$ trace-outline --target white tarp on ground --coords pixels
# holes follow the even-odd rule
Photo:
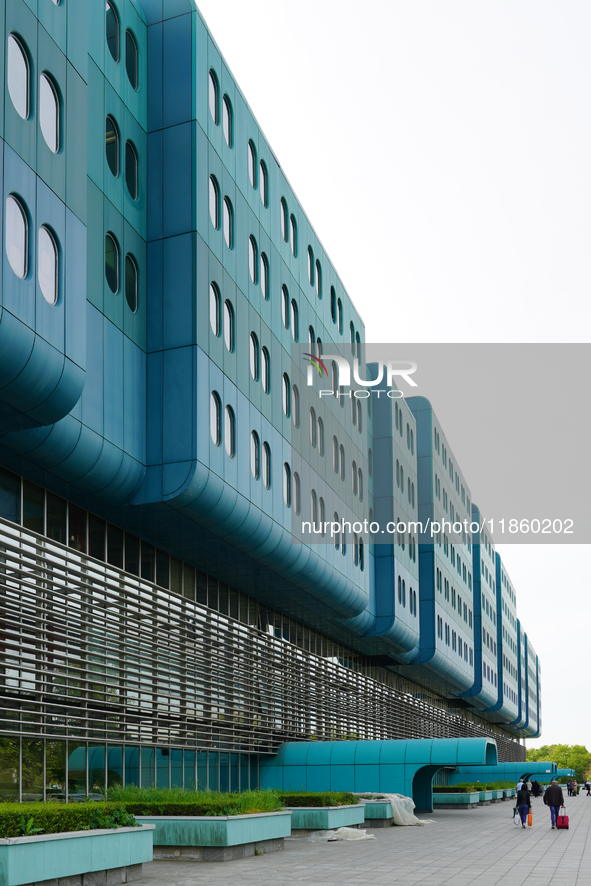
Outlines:
[[[373,835],[367,834],[365,830],[361,829],[345,827],[342,827],[335,830],[329,830],[313,832],[309,838],[311,842],[353,841],[370,840],[374,840],[377,838]]]
[[[421,820],[414,815],[415,804],[412,798],[399,794],[389,794],[381,792],[372,794],[365,793],[361,796],[366,799],[374,799],[383,798],[389,801],[392,807],[393,813],[394,825],[401,826],[411,826],[422,825],[432,823],[432,820]]]

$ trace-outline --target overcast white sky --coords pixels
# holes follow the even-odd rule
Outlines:
[[[591,61],[591,5],[585,2],[536,0],[367,0],[362,4],[342,0],[199,0],[198,5],[284,170],[366,324],[366,341],[451,342],[589,342],[591,323]],[[562,741],[591,745],[588,708],[589,546],[503,546],[498,548],[517,589],[519,614],[541,659],[543,670],[543,737],[532,745]],[[585,379],[578,381],[586,409],[589,399]]]

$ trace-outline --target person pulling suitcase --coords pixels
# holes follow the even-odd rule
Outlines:
[[[560,815],[561,807],[564,807],[564,798],[562,790],[556,779],[555,778],[547,789],[544,796],[544,804],[550,807],[551,821],[552,830],[556,828],[558,816]]]

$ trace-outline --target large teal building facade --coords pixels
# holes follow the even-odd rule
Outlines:
[[[365,327],[193,2],[183,0],[2,0],[0,21],[3,59],[1,170],[3,189],[0,318],[1,751],[0,790],[7,796],[67,798],[118,781],[242,789],[259,784],[260,762],[288,740],[484,737],[496,739],[501,761],[524,758],[520,737],[540,733],[540,670],[536,654],[519,624],[500,558],[480,535],[422,544],[414,530],[395,533],[384,544],[365,529],[329,532],[328,522],[370,523],[472,513],[471,493],[426,399],[355,398],[339,381],[339,354],[363,363]],[[309,385],[300,352],[327,357],[323,383],[334,395],[318,399],[318,385]],[[486,601],[494,613],[484,638],[479,550],[487,551]],[[294,526],[304,520],[318,531],[294,543]]]

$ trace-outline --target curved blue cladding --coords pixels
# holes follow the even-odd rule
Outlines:
[[[490,604],[493,600],[496,608],[497,603],[496,580],[496,558],[491,557],[480,533],[474,533],[472,549],[474,623],[474,681],[472,687],[461,694],[461,698],[469,698],[479,707],[489,710],[497,703],[499,697],[498,666],[498,651],[491,650],[484,642],[483,633],[498,646],[498,627],[499,613],[496,611],[496,620],[493,622],[487,610],[483,607],[483,595]],[[495,583],[492,590],[485,580],[484,568],[488,571],[488,565],[483,567],[484,557],[494,569]],[[480,525],[482,518],[481,513],[476,505],[472,504],[472,521]],[[497,675],[496,684],[491,671],[491,666]],[[488,668],[486,679],[483,671]]]
[[[452,739],[431,739],[285,743],[280,747],[276,757],[260,759],[260,788],[274,788],[286,791],[295,790],[319,791],[330,790],[347,790],[357,792],[379,792],[400,793],[413,798],[418,809],[432,809],[432,781],[435,774],[441,767],[471,766],[477,771],[481,767],[495,767],[498,761],[496,741],[486,738],[456,738]]]
[[[479,782],[502,781],[517,782],[522,776],[527,775],[530,780],[549,781],[557,776],[557,764],[550,761],[540,761],[530,762],[526,761],[510,762],[499,762],[495,765],[488,765],[484,767],[476,767],[472,765],[458,765],[457,771],[449,773],[449,784],[453,785],[468,782]]]
[[[181,513],[195,520],[262,564],[293,583],[295,594],[300,587],[340,617],[353,617],[363,612],[368,602],[367,591],[324,561],[325,550],[317,551],[313,547],[294,543],[289,527],[281,524],[261,508],[257,508],[227,482],[212,472],[210,468],[199,461],[186,464],[181,473],[186,475],[183,487],[168,493],[163,487],[163,499]],[[178,484],[178,474],[173,483]],[[138,500],[143,496],[140,489]],[[251,458],[248,452],[244,457]]]
[[[452,544],[444,531],[440,531],[436,536],[421,545],[419,553],[419,572],[421,619],[420,645],[417,656],[411,661],[408,673],[439,691],[455,697],[470,689],[476,676],[473,658],[475,635],[472,621],[466,617],[472,608],[472,587],[466,567],[471,559],[471,543],[468,536]],[[455,508],[455,519],[462,520],[468,517],[467,503],[470,499],[470,491],[464,478],[456,466],[453,484],[449,472],[455,459],[428,398],[420,396],[407,398],[406,402],[416,420],[417,451],[418,515],[424,526],[449,520]],[[467,604],[466,610],[459,611],[460,598]],[[464,569],[460,574],[458,565],[463,560]]]
[[[79,401],[85,382],[85,343],[72,330],[85,326],[86,308],[86,232],[83,224],[16,153],[8,144],[0,140],[3,158],[3,207],[9,195],[17,197],[26,213],[28,225],[28,264],[26,276],[23,280],[12,271],[5,249],[1,250],[2,287],[0,293],[0,435],[11,431],[49,425],[68,414]],[[49,305],[39,287],[36,236],[40,224],[50,226],[57,243],[61,264],[58,280],[57,304]]]

